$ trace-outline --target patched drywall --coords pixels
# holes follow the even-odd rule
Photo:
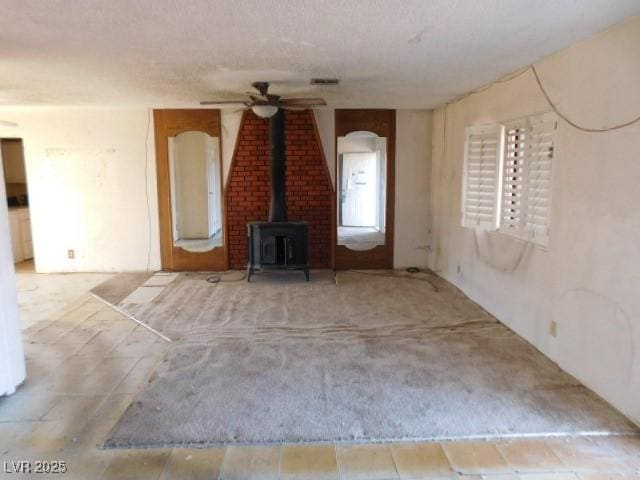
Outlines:
[[[76,109],[63,108],[23,109],[1,109],[1,118],[18,123],[18,128],[0,126],[0,135],[23,138],[30,199],[36,269],[40,272],[108,271],[152,270],[160,268],[153,121],[146,109],[110,109],[106,108]],[[76,258],[68,259],[68,252],[72,248]]]
[[[530,71],[510,81],[501,83],[452,105],[440,108],[434,113],[430,222],[430,266],[531,342],[561,366],[633,419],[640,422],[640,306],[638,266],[640,262],[640,211],[636,208],[638,185],[640,181],[640,124],[607,133],[584,133],[560,120],[556,140],[553,173],[551,222],[549,247],[545,250],[498,233],[489,233],[460,227],[460,217],[464,132],[465,126],[507,120],[550,109]],[[640,18],[636,18],[541,61],[536,67],[549,94],[561,111],[580,124],[592,128],[600,128],[628,121],[640,113],[640,96],[637,91],[640,75],[637,47],[640,43]],[[550,336],[550,324],[557,321],[557,337]]]
[[[26,373],[21,336],[21,329],[17,297],[16,284],[11,243],[7,203],[3,201],[0,204],[0,396],[13,393],[18,385],[24,381]],[[0,154],[0,199],[5,199],[4,175],[1,167],[2,159]]]

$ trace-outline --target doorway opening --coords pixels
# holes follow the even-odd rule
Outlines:
[[[394,260],[395,132],[395,110],[381,109],[335,109],[336,172],[336,191],[333,221],[333,236],[334,242],[333,257],[334,269],[384,269],[393,268]]]
[[[172,223],[174,245],[188,251],[203,252],[222,246],[221,161],[218,143],[218,139],[200,131],[187,131],[169,138],[169,164],[171,185]]]
[[[9,211],[9,215],[11,239],[14,262],[16,269],[25,272],[34,271],[34,256],[32,238],[31,218],[29,207],[29,199],[23,142],[22,138],[0,138],[0,148],[4,178],[7,204]]]
[[[353,132],[337,139],[338,155],[338,244],[353,250],[368,250],[385,244],[386,218],[386,161],[387,139],[370,132]]]

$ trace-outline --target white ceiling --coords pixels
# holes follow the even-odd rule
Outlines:
[[[202,100],[244,98],[233,93],[246,91],[253,80],[273,81],[273,93],[322,96],[334,107],[430,108],[561,49],[640,12],[639,0],[288,0],[107,0],[3,0],[0,13],[0,105],[108,105],[191,106]],[[341,78],[339,87],[310,87],[309,79],[316,76]]]

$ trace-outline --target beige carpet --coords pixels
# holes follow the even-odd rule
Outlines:
[[[137,306],[132,315],[175,340],[168,354],[148,385],[123,415],[104,445],[108,447],[132,447],[297,442],[467,438],[493,436],[636,432],[635,428],[621,415],[446,282],[434,275],[420,274],[417,279],[338,272],[336,285],[330,272],[313,272],[310,284],[294,273],[284,276],[262,276],[254,283],[245,283],[238,274],[229,274],[216,284],[206,283],[204,275],[180,275],[153,303]]]

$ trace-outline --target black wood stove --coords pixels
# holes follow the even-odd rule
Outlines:
[[[252,222],[247,224],[248,246],[249,258],[247,268],[247,281],[251,280],[252,274],[257,270],[277,269],[282,270],[302,270],[309,282],[308,244],[308,224],[304,222],[289,222],[287,213],[286,192],[286,170],[284,128],[284,112],[279,109],[277,113],[269,119],[269,129],[271,172],[271,196],[269,218],[269,222]]]

